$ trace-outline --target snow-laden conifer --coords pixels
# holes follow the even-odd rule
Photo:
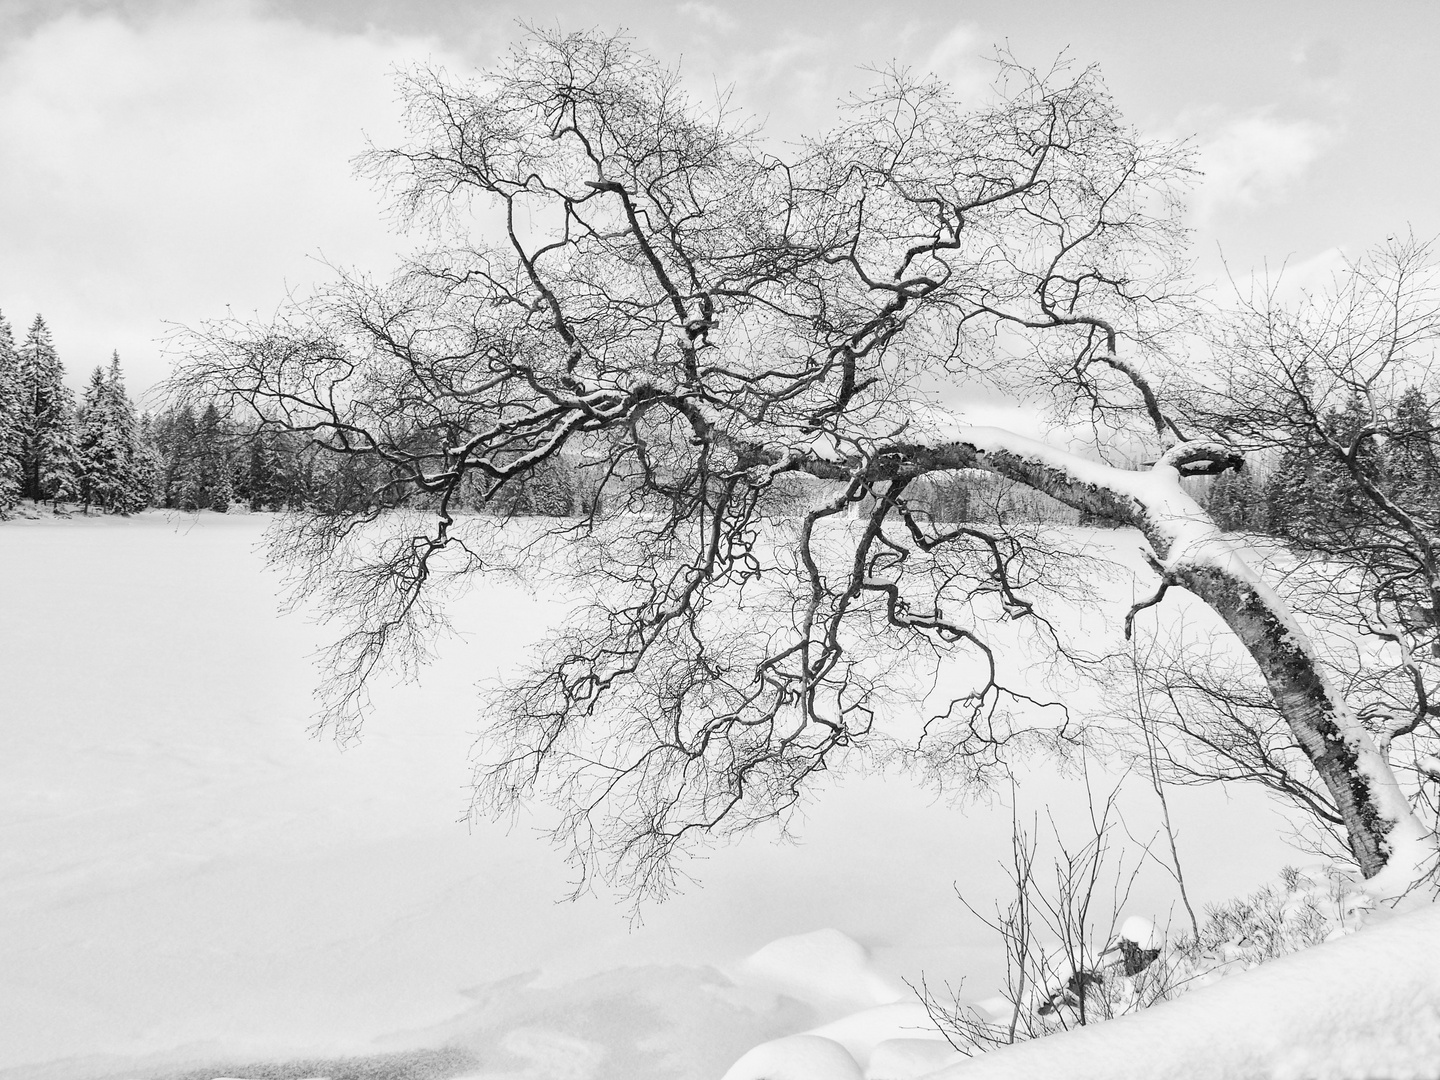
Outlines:
[[[73,393],[64,383],[64,370],[43,317],[37,314],[18,353],[21,394],[22,482],[24,495],[35,500],[73,501],[79,496],[77,439],[75,430]]]
[[[227,512],[233,499],[233,486],[230,464],[226,446],[224,424],[218,410],[212,401],[205,409],[197,423],[195,449],[197,460],[196,478],[198,483],[197,508],[206,508],[222,513]]]
[[[126,392],[117,352],[112,358],[108,371],[96,366],[86,390],[79,425],[79,465],[81,497],[86,504],[113,512],[127,513],[143,508],[149,502],[147,486],[143,478],[138,423],[133,405]]]
[[[21,400],[18,357],[11,328],[7,320],[0,313],[0,513],[11,508],[20,500],[22,485],[21,458],[22,447]]]

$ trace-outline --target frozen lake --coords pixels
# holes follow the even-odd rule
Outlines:
[[[845,1002],[789,997],[736,976],[735,963],[776,938],[833,926],[867,947],[884,977],[950,980],[980,998],[995,992],[1004,962],[995,940],[955,901],[953,882],[983,908],[1001,894],[1010,815],[1002,806],[956,809],[898,777],[846,778],[809,804],[793,846],[759,834],[691,866],[702,883],[639,915],[607,893],[563,904],[568,874],[561,856],[533,835],[534,824],[466,826],[469,745],[480,720],[474,682],[514,663],[560,609],[508,588],[479,587],[459,604],[457,628],[419,684],[380,689],[364,742],[348,751],[307,736],[315,671],[308,656],[326,637],[300,615],[277,615],[278,581],[257,549],[267,518],[147,514],[132,518],[0,523],[0,667],[0,1077],[95,1077],[196,1062],[370,1054],[451,1044],[471,1047],[483,1077],[717,1076],[749,1045],[833,1016]],[[1281,822],[1256,794],[1182,791],[1173,796],[1191,888],[1200,903],[1250,889],[1300,857],[1280,843]],[[1028,804],[1072,805],[1076,788],[1042,766],[1021,793]],[[1139,896],[1134,908],[1171,902],[1158,891]]]

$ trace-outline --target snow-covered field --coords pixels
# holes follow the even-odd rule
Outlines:
[[[560,1078],[718,1077],[749,1048],[904,994],[903,977],[965,983],[966,994],[986,998],[999,986],[1003,960],[998,944],[955,901],[952,882],[983,907],[1001,894],[1010,815],[1002,806],[953,808],[898,777],[849,778],[810,804],[796,846],[757,835],[691,866],[702,883],[639,915],[610,894],[562,904],[567,868],[524,820],[512,828],[463,825],[471,735],[480,722],[474,682],[512,664],[561,608],[503,587],[481,586],[459,603],[459,630],[418,685],[381,689],[364,743],[346,752],[306,736],[315,674],[307,656],[325,637],[301,617],[277,615],[277,582],[257,550],[266,518],[150,514],[131,519],[54,519],[0,523],[0,1078],[152,1076],[191,1066],[208,1077],[262,1058],[312,1058],[295,1076],[322,1074],[312,1060],[452,1047],[452,1054],[411,1057],[412,1075]],[[1180,792],[1173,797],[1192,891],[1202,904],[1252,889],[1294,856],[1280,841],[1281,822],[1254,793]],[[1042,765],[1020,793],[1027,806],[1076,807],[1077,787]],[[1172,899],[1154,882],[1130,906],[1165,921]],[[773,940],[809,935],[762,953]]]

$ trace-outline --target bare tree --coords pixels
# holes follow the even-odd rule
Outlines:
[[[477,781],[477,807],[501,812],[539,794],[555,798],[581,871],[617,870],[641,888],[664,889],[677,849],[783,815],[813,778],[847,756],[902,747],[961,781],[1001,767],[1018,734],[1009,714],[1048,709],[1052,738],[1074,735],[1058,705],[1035,695],[998,642],[1019,631],[1054,656],[1081,654],[1045,617],[1049,599],[1086,576],[1064,562],[1067,534],[1035,525],[934,522],[910,491],[921,476],[976,469],[1039,491],[1093,518],[1139,529],[1163,591],[1187,588],[1218,612],[1254,660],[1281,714],[1336,807],[1367,875],[1395,861],[1408,876],[1429,841],[1374,740],[1334,684],[1293,614],[1181,488],[1180,478],[1237,468],[1241,455],[1208,426],[1183,427],[1165,392],[1167,365],[1194,319],[1186,283],[1180,197],[1193,172],[1186,147],[1143,139],[1121,120],[1096,70],[1033,72],[1001,56],[991,99],[967,111],[939,83],[894,70],[844,109],[836,129],[778,156],[723,97],[707,106],[686,94],[678,76],[614,38],[539,34],[478,82],[420,69],[404,82],[412,141],[366,155],[363,167],[389,185],[399,215],[431,236],[430,249],[385,286],[348,278],[271,326],[214,325],[193,337],[177,386],[251,411],[262,424],[306,433],[331,453],[372,458],[381,474],[372,509],[308,517],[279,549],[349,626],[337,647],[330,721],[353,731],[366,677],[391,652],[418,648],[440,612],[430,591],[444,575],[525,567],[591,590],[590,608],[557,630],[531,672],[497,696]],[[480,508],[563,452],[601,475],[595,513],[520,530],[459,513],[461,492],[477,489]],[[1082,423],[1098,448],[1119,435],[1152,463],[1141,469],[1106,464],[1073,448],[967,424],[954,406],[983,381],[1046,403],[1057,420]],[[919,726],[906,725],[904,705],[926,699],[904,659],[933,666],[952,658],[977,674]],[[790,521],[766,515],[765,494],[787,473],[816,481],[810,510]],[[403,504],[430,514],[430,524],[382,508]]]
[[[1038,818],[1025,827],[1017,810],[1018,791],[1013,787],[1010,862],[1004,866],[1012,887],[1009,903],[986,916],[956,890],[967,910],[1000,938],[1007,958],[1004,986],[997,999],[981,1007],[964,1004],[947,983],[943,992],[932,991],[922,976],[919,987],[911,986],[932,1020],[954,1048],[969,1055],[1141,1010],[1184,991],[1186,979],[1165,939],[1150,920],[1136,917],[1121,920],[1144,863],[1153,857],[1154,838],[1128,849],[1114,847],[1111,833],[1120,815],[1118,785],[1101,801],[1096,795],[1087,770],[1084,774],[1088,813],[1078,816],[1083,839],[1068,838],[1047,810],[1052,852],[1048,868],[1039,865]],[[1199,938],[1198,920],[1192,935],[1170,944],[1186,948]]]
[[[1440,733],[1436,692],[1440,668],[1440,625],[1434,617],[1440,582],[1440,431],[1434,349],[1440,334],[1440,281],[1430,245],[1407,236],[1344,266],[1326,286],[1284,299],[1283,279],[1258,283],[1244,296],[1213,342],[1217,380],[1189,386],[1181,397],[1188,421],[1226,432],[1234,445],[1280,463],[1270,482],[1274,526],[1287,540],[1282,545],[1251,537],[1246,558],[1266,575],[1306,630],[1329,675],[1417,804],[1433,807]],[[1305,751],[1270,689],[1223,649],[1196,647],[1196,633],[1173,633],[1173,627],[1158,629],[1137,672],[1152,714],[1143,728],[1158,736],[1167,779],[1188,783],[1221,780],[1256,780],[1288,799],[1344,850],[1350,825],[1325,786],[1316,782]]]

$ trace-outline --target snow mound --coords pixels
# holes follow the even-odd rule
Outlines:
[[[1163,942],[1152,921],[1146,918],[1136,916],[1132,916],[1125,919],[1116,936],[1118,940],[1127,940],[1137,945],[1142,949],[1158,948]]]
[[[767,1054],[789,1055],[803,1049],[792,1046],[791,1038],[818,1039],[845,1052],[846,1066],[836,1065],[840,1072],[815,1074],[825,1080],[853,1075],[844,1068],[853,1067],[853,1074],[869,1080],[913,1080],[961,1058],[931,1021],[923,1005],[917,1001],[899,1001],[868,1008],[810,1030],[803,1035],[781,1038],[756,1048],[740,1060],[726,1076],[726,1080],[751,1080],[757,1061],[763,1065],[771,1060]],[[818,1056],[806,1063],[818,1066],[822,1059]],[[827,1047],[824,1062],[834,1057]],[[776,1080],[765,1073],[765,1080]]]
[[[1432,1080],[1440,1070],[1440,909],[1429,905],[1353,934],[1267,963],[1145,1011],[991,1052],[933,1073],[934,1080],[981,1080],[985,1078],[1093,1080],[1237,1080],[1259,1077],[1292,1080]]]
[[[887,1042],[897,1040],[913,1041],[919,1039],[937,1041],[948,1048],[943,1036],[931,1020],[923,1005],[917,1000],[888,1003],[863,1010],[813,1029],[808,1033],[831,1039],[843,1046],[862,1067],[869,1067],[878,1047]]]
[[[724,1075],[723,1080],[866,1080],[865,1075],[850,1054],[837,1041],[814,1034],[802,1034],[789,1036],[761,1044],[745,1054]]]
[[[840,931],[832,928],[774,940],[742,961],[736,974],[742,981],[763,986],[817,1005],[841,1006],[841,1011],[894,1002],[905,996],[905,991],[873,968],[868,950]]]
[[[736,977],[829,1010],[859,1009],[800,1035],[783,1037],[755,1047],[738,1060],[725,1075],[726,1080],[905,1080],[932,1071],[947,1060],[945,1055],[891,1043],[938,1042],[945,1050],[949,1048],[919,1002],[900,1000],[906,993],[873,968],[867,949],[838,930],[826,929],[775,940],[741,962]],[[886,1072],[876,1073],[873,1066],[878,1058]]]

